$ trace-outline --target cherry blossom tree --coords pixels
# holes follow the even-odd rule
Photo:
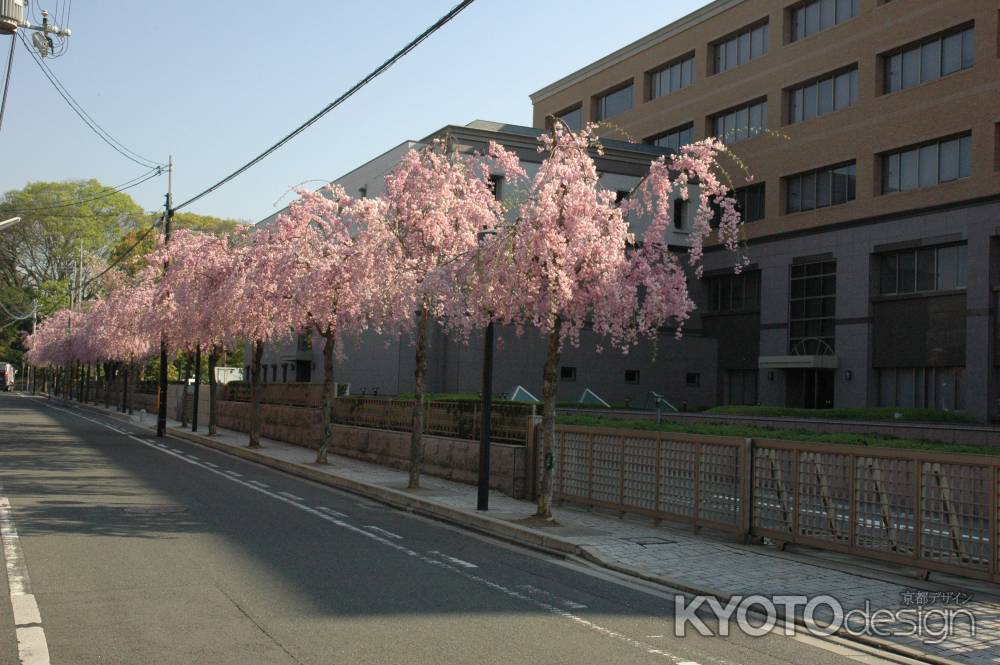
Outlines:
[[[352,201],[338,184],[313,192],[299,190],[299,198],[289,206],[289,213],[281,216],[267,238],[266,245],[283,269],[277,276],[276,291],[286,302],[286,308],[302,313],[304,326],[324,339],[323,357],[324,377],[322,400],[322,436],[316,458],[316,464],[326,464],[332,437],[332,417],[333,401],[336,397],[335,360],[343,357],[343,334],[360,332],[365,327],[367,294],[365,288],[374,287],[374,282],[358,271],[364,267],[355,237],[364,233],[352,219],[350,212]]]
[[[375,283],[367,290],[374,295],[368,309],[375,329],[415,337],[415,397],[413,407],[409,478],[409,488],[417,488],[422,464],[425,403],[425,379],[430,328],[433,321],[443,317],[449,302],[453,301],[456,287],[455,276],[474,255],[479,232],[495,228],[502,220],[502,207],[494,195],[490,180],[490,165],[511,166],[517,164],[514,156],[493,143],[487,155],[462,155],[443,139],[437,139],[422,150],[409,150],[385,180],[385,197],[361,200],[354,213],[364,224],[363,246],[366,258],[360,262],[360,273]]]
[[[520,334],[529,325],[539,330],[547,342],[543,369],[542,471],[537,516],[551,519],[552,478],[557,372],[561,351],[566,343],[577,345],[584,325],[624,352],[644,338],[655,338],[663,325],[681,326],[695,307],[688,294],[686,271],[667,243],[672,193],[687,199],[690,185],[698,185],[699,199],[690,238],[689,261],[699,274],[703,242],[709,234],[713,202],[721,208],[720,240],[731,249],[736,249],[740,222],[727,188],[717,175],[716,157],[725,147],[713,138],[682,148],[677,154],[655,160],[625,207],[616,205],[616,193],[601,188],[591,150],[602,151],[592,135],[593,125],[575,133],[558,123],[552,133],[541,137],[540,150],[547,154],[530,186],[529,194],[516,222],[508,225],[484,251],[482,276],[467,282],[473,297],[500,322],[514,325]],[[646,214],[652,219],[639,244],[630,231],[626,213]]]

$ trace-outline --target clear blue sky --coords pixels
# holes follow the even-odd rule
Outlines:
[[[368,0],[364,2],[265,2],[261,0],[99,0],[77,0],[72,4],[70,49],[63,57],[47,61],[66,87],[96,120],[136,153],[160,160],[175,156],[174,201],[183,201],[236,168],[328,103],[452,7],[456,0]],[[274,202],[290,187],[306,179],[332,180],[404,140],[420,138],[449,123],[462,124],[478,118],[531,125],[530,93],[705,4],[707,0],[626,0],[614,3],[585,0],[479,0],[380,78],[251,171],[190,207],[189,211],[256,221],[274,212]],[[122,158],[93,135],[66,106],[19,43],[16,53],[6,118],[0,133],[0,192],[24,186],[28,181],[95,178],[114,186],[139,174],[140,167]],[[149,211],[162,205],[165,176],[129,191]],[[65,0],[37,0],[37,6],[55,12]],[[9,42],[0,36],[3,68]]]

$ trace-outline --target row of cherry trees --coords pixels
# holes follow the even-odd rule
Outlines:
[[[602,151],[590,127],[576,133],[558,125],[538,146],[544,158],[535,176],[529,179],[515,154],[492,142],[485,154],[461,154],[444,139],[407,153],[386,179],[383,197],[352,199],[336,184],[316,192],[304,192],[271,227],[221,237],[182,231],[150,256],[146,270],[82,311],[61,311],[42,323],[28,341],[30,362],[37,366],[68,366],[75,362],[134,362],[157,352],[162,334],[173,351],[207,349],[212,367],[222,349],[249,342],[252,351],[250,447],[259,446],[261,357],[265,344],[309,329],[324,342],[323,435],[316,462],[325,463],[332,436],[331,413],[335,392],[334,361],[344,355],[344,337],[368,333],[411,338],[415,354],[415,394],[412,425],[410,487],[419,486],[429,334],[434,322],[459,339],[467,339],[491,321],[544,336],[542,455],[550,461],[555,433],[556,373],[564,345],[577,343],[585,325],[622,352],[669,325],[681,326],[693,309],[683,264],[667,245],[672,196],[699,192],[687,256],[697,275],[714,208],[721,211],[718,239],[731,250],[737,250],[740,220],[718,163],[724,145],[710,138],[653,161],[647,174],[623,203],[616,203],[615,192],[602,189],[592,153]],[[527,192],[517,210],[509,210],[493,193],[491,173]],[[539,516],[550,517],[552,464],[544,465],[539,494]],[[629,232],[629,216],[650,220],[641,239]],[[214,384],[210,421],[214,430]]]

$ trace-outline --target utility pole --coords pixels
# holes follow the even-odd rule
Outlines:
[[[165,333],[161,333],[159,375],[157,429],[157,437],[164,438],[166,431],[167,409],[167,342]],[[169,243],[171,231],[171,222],[174,212],[172,202],[172,155],[168,159],[168,191],[166,195],[166,200],[164,218],[164,245]],[[164,262],[164,270],[169,263]]]

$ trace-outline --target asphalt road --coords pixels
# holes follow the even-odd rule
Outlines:
[[[0,497],[8,497],[53,664],[281,664],[634,663],[796,665],[859,662],[806,641],[782,636],[674,637],[672,599],[606,573],[500,543],[177,440],[158,442],[147,430],[39,398],[0,394]],[[17,664],[17,644],[4,571],[0,569],[0,665]]]

